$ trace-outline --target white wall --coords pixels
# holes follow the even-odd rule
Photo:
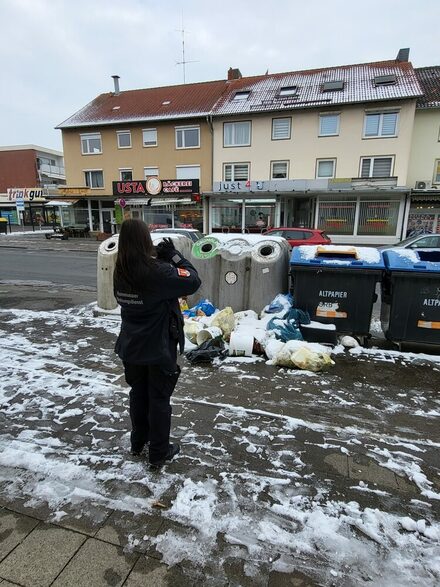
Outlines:
[[[413,136],[408,175],[408,186],[414,189],[416,181],[433,181],[435,160],[440,158],[440,109],[423,109],[421,110],[416,110]]]

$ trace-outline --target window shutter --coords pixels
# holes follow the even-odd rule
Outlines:
[[[391,173],[392,159],[390,158],[374,158],[372,177],[390,177]]]
[[[224,170],[224,181],[231,181],[232,175],[232,165],[228,164],[229,165],[225,165]]]
[[[361,176],[362,178],[366,178],[370,176],[370,171],[371,159],[369,158],[364,158],[362,161],[361,172]]]
[[[290,118],[284,118],[280,119],[273,119],[272,139],[276,140],[283,139],[288,139],[290,136]]]
[[[272,165],[272,177],[275,179],[286,179],[287,177],[287,162],[273,162]]]
[[[383,116],[382,126],[382,130],[381,134],[386,136],[395,135],[396,133],[397,113],[384,113]]]
[[[249,168],[247,164],[240,164],[234,166],[234,180],[236,181],[243,180],[247,180],[249,175]]]
[[[378,136],[379,132],[380,114],[366,114],[365,136]]]
[[[339,115],[324,115],[320,117],[320,135],[324,136],[327,135],[336,135],[338,132],[338,121]]]

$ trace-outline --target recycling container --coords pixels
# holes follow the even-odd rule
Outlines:
[[[381,280],[385,268],[381,253],[376,248],[364,247],[327,245],[321,246],[308,245],[293,248],[291,259],[291,271],[294,299],[296,307],[308,312],[311,319],[319,322],[335,324],[337,332],[354,334],[363,337],[369,337],[372,309],[377,296],[375,292],[377,282]]]
[[[188,303],[189,307],[194,307],[201,299],[207,299],[216,306],[218,303],[218,296],[220,273],[220,264],[221,260],[218,254],[221,245],[220,240],[213,235],[209,235],[193,243],[189,259],[197,271],[201,280],[201,286],[196,293],[188,297]]]
[[[187,237],[181,234],[177,233],[164,233],[156,232],[151,234],[152,241],[154,246],[156,246],[165,238],[169,238],[173,242],[175,249],[179,251],[186,259],[190,260],[192,245],[192,241]]]
[[[393,248],[383,252],[386,271],[382,284],[381,324],[386,338],[396,343],[415,343],[440,345],[440,250],[416,250],[400,248]]]
[[[99,309],[106,310],[114,310],[118,305],[113,293],[113,276],[116,263],[118,248],[118,235],[114,235],[101,243],[98,250],[97,265],[97,305]]]
[[[251,265],[249,279],[250,280],[249,291],[248,308],[260,313],[264,307],[280,293],[288,293],[289,265],[289,246],[286,240],[279,237],[261,237],[254,243],[251,252]]]
[[[246,239],[242,237],[235,237],[222,243],[219,249],[220,263],[220,277],[218,290],[217,294],[218,298],[214,297],[214,304],[221,309],[230,306],[235,312],[248,309],[250,279],[251,253],[252,248]]]

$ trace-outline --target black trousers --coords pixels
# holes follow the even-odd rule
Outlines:
[[[176,362],[176,371],[172,373],[167,372],[157,365],[141,365],[124,362],[125,376],[127,384],[131,387],[130,396],[130,415],[132,427],[131,436],[131,445],[133,450],[141,450],[148,441],[149,443],[149,460],[154,463],[164,458],[168,452],[172,410],[170,404],[170,399],[180,374],[180,369]]]

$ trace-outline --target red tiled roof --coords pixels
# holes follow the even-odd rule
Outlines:
[[[423,95],[411,62],[388,61],[255,76],[228,81],[224,80],[154,88],[124,91],[117,95],[110,93],[100,95],[57,127],[62,129],[80,127],[202,117],[211,114],[215,116],[280,111],[364,102],[417,98]],[[397,84],[379,87],[372,82],[376,75],[396,75]],[[323,83],[329,81],[344,81],[343,90],[323,92]],[[289,86],[298,86],[297,97],[279,96],[280,89]],[[247,100],[232,100],[237,90],[251,92]]]
[[[228,89],[219,100],[214,110],[216,115],[228,115],[270,111],[278,111],[364,102],[416,98],[423,93],[410,62],[389,61],[355,65],[350,65],[267,75],[241,79],[228,82]],[[395,74],[397,84],[381,86],[375,85],[373,79],[378,76]],[[343,81],[343,90],[323,91],[323,84],[330,81]],[[279,96],[280,88],[297,86],[297,94],[293,96]],[[245,100],[232,100],[237,91],[250,91],[249,98]]]
[[[417,108],[440,108],[440,66],[430,66],[432,67],[416,68],[415,71],[416,75],[425,94],[417,100]]]
[[[101,94],[76,113],[57,126],[57,128],[81,127],[134,122],[196,117],[205,116],[210,113],[214,105],[226,87],[226,80],[162,87],[124,91],[117,95],[113,93]]]

